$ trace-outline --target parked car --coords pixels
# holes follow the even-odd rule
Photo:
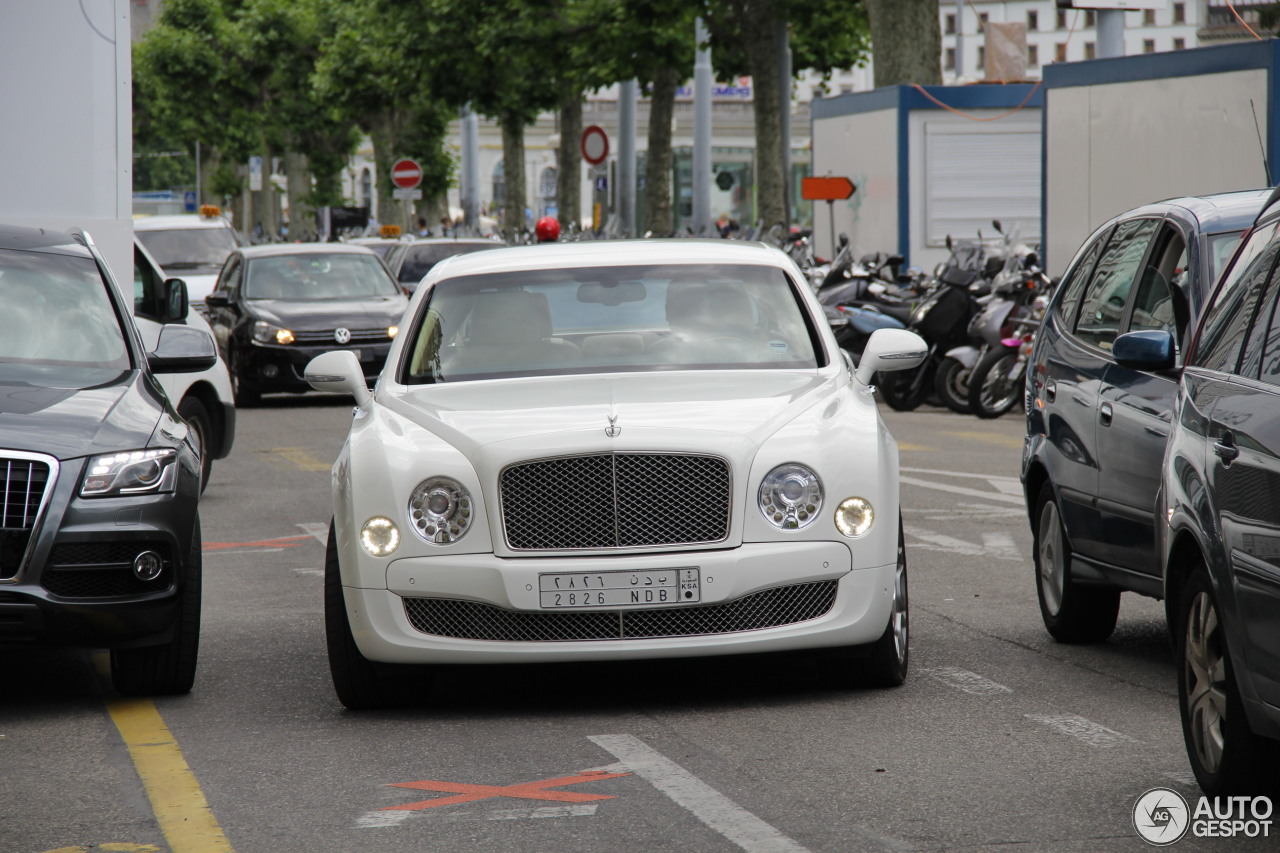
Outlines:
[[[1026,397],[1027,429],[1022,462],[1022,481],[1033,534],[1037,592],[1044,625],[1055,639],[1065,642],[1094,642],[1106,639],[1114,631],[1122,590],[1157,597],[1164,595],[1156,537],[1156,505],[1162,461],[1169,432],[1183,344],[1212,286],[1243,231],[1252,223],[1268,193],[1250,191],[1168,201],[1137,208],[1108,221],[1089,237],[1068,266],[1035,340],[1027,374]],[[1124,359],[1114,346],[1121,335],[1140,330],[1166,331],[1175,343],[1174,364],[1160,369]]]
[[[202,458],[202,490],[208,482],[213,460],[226,458],[234,444],[236,416],[232,386],[225,362],[219,357],[213,367],[198,373],[167,373],[158,375],[159,382],[179,414],[192,430],[192,440]],[[165,303],[164,296],[172,290],[169,280],[139,240],[135,239],[134,266],[134,321],[148,350],[156,348],[161,330],[168,324],[180,323],[212,335],[212,330],[203,316],[195,310],[185,310],[179,318]]]
[[[187,425],[178,417],[156,381],[158,374],[207,371],[217,362],[213,342],[206,333],[172,321],[164,326],[151,353],[145,350],[126,301],[88,235],[0,225],[0,423],[0,508],[0,645],[53,645],[110,649],[112,684],[123,694],[185,693],[192,687],[198,650],[201,590],[201,542],[197,508],[201,482],[200,458]],[[186,311],[185,287],[170,280],[153,308],[173,321]]]
[[[438,262],[453,256],[502,247],[502,243],[492,239],[470,238],[424,238],[407,243],[405,249],[386,259],[397,281],[406,293],[411,294],[423,278]]]
[[[328,541],[325,582],[328,651],[337,696],[350,708],[377,706],[420,695],[425,664],[639,659],[803,649],[839,649],[832,673],[837,680],[889,686],[904,681],[908,659],[907,571],[898,504],[898,457],[867,386],[876,370],[908,369],[925,356],[919,336],[900,329],[876,333],[856,369],[838,348],[816,299],[796,266],[779,250],[733,241],[647,241],[525,246],[452,259],[433,270],[417,291],[373,396],[361,366],[349,352],[325,353],[306,368],[314,388],[355,395],[359,410],[333,471],[334,519]],[[412,677],[396,678],[393,665],[407,665]]]
[[[375,377],[381,371],[408,301],[376,254],[368,248],[334,243],[275,244],[237,248],[229,257],[206,304],[215,338],[230,370],[237,406],[258,404],[263,393],[309,391],[302,372],[308,362],[320,353],[341,348],[355,355],[367,377]]]
[[[344,242],[350,245],[360,245],[371,249],[377,254],[391,267],[398,257],[410,243],[410,239],[395,239],[374,237],[348,239]]]
[[[141,216],[134,220],[135,235],[159,265],[171,274],[181,276],[186,283],[190,302],[197,311],[203,311],[205,297],[212,291],[219,272],[231,251],[242,244],[239,236],[217,207],[205,206],[200,214]]]
[[[1161,543],[1167,611],[1177,651],[1180,712],[1188,756],[1201,788],[1210,795],[1279,793],[1280,729],[1280,315],[1275,308],[1280,300],[1280,208],[1278,191],[1234,258],[1210,302],[1182,374],[1163,473],[1160,516],[1168,521]],[[1165,331],[1117,339],[1116,349],[1159,370],[1174,365],[1175,340]]]

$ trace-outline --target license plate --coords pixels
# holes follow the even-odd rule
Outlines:
[[[611,571],[586,573],[539,574],[540,604],[541,608],[621,608],[688,604],[700,601],[700,584],[699,569],[695,567],[638,571]]]

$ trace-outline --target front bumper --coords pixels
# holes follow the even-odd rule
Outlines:
[[[241,384],[258,392],[289,391],[312,391],[304,377],[306,365],[315,357],[327,352],[345,350],[356,352],[367,381],[373,382],[381,372],[393,343],[389,338],[386,342],[370,343],[363,342],[342,346],[291,345],[287,346],[265,345],[254,342],[241,348],[235,367]]]
[[[858,645],[874,642],[884,632],[891,611],[896,565],[853,570],[849,546],[839,542],[755,543],[718,551],[681,552],[632,556],[505,559],[490,554],[398,559],[387,567],[387,589],[343,588],[354,639],[366,658],[387,663],[491,663],[614,660],[735,654]],[[645,570],[695,566],[700,570],[702,595],[697,605],[627,609],[542,610],[538,602],[538,575],[545,573]],[[575,639],[573,622],[607,624],[617,615],[644,614],[648,622],[675,626],[662,635],[628,636],[625,630],[610,638]],[[419,630],[422,601],[450,608],[453,637]],[[785,614],[769,614],[772,618],[741,617],[744,612],[804,599],[804,609],[796,610],[798,620],[789,622]],[[830,590],[815,614],[810,590]],[[549,632],[537,627],[554,623],[559,627]]]

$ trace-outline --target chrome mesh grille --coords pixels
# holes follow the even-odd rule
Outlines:
[[[48,463],[27,459],[0,457],[0,578],[11,577],[16,574],[24,558],[49,478],[50,469]]]
[[[336,345],[335,333],[336,329],[307,331],[294,331],[294,339],[297,344],[323,344]],[[392,339],[388,335],[387,326],[375,329],[349,329],[351,337],[349,343],[374,342],[388,342]]]
[[[731,484],[728,463],[717,457],[686,454],[608,453],[534,461],[505,468],[499,481],[504,529],[508,545],[514,550],[564,550],[721,542],[728,537],[731,501]]]
[[[834,604],[838,581],[832,580],[773,588],[721,604],[671,608],[604,611],[515,611],[477,602],[452,599],[404,598],[405,613],[415,629],[425,634],[454,638],[506,642],[553,642],[655,638],[734,633],[788,625],[817,618],[827,613]]]

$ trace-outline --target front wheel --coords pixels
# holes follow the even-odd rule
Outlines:
[[[1120,590],[1111,587],[1079,585],[1071,579],[1071,547],[1063,526],[1051,483],[1045,482],[1038,496],[1034,529],[1034,557],[1039,605],[1046,628],[1057,641],[1067,643],[1088,643],[1104,641],[1114,632],[1118,617]]]
[[[1002,348],[988,353],[975,365],[969,378],[968,401],[972,412],[980,418],[989,419],[997,418],[1013,409],[1022,397],[1024,392],[1026,363],[1020,356],[1020,350],[1016,348]]]
[[[972,370],[955,358],[944,358],[939,365],[935,374],[935,391],[944,405],[960,414],[967,414],[972,411],[969,390]]]
[[[906,552],[902,523],[899,519],[897,557],[890,617],[882,636],[868,647],[837,650],[829,664],[829,682],[835,687],[896,687],[904,683],[908,672],[909,656],[909,607]]]
[[[193,436],[193,443],[198,449],[201,461],[201,476],[200,487],[202,495],[207,486],[210,475],[213,458],[214,434],[211,417],[201,401],[194,397],[187,397],[182,400],[177,410],[179,415],[186,421]]]

